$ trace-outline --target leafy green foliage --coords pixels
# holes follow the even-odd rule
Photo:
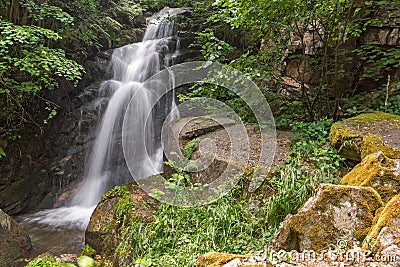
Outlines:
[[[72,16],[65,12],[60,8],[49,4],[49,1],[47,0],[43,2],[39,5],[32,0],[26,0],[22,2],[22,6],[26,8],[28,13],[29,18],[35,23],[40,23],[49,25],[48,28],[50,28],[53,23],[58,22],[65,26],[65,25],[69,25],[73,23],[74,19]]]
[[[186,159],[190,159],[195,149],[196,144],[201,140],[198,138],[196,138],[192,140],[188,142],[188,143],[182,150],[183,155]]]
[[[389,71],[400,67],[400,51],[397,47],[393,48],[386,49],[382,47],[369,45],[365,45],[360,48],[354,50],[362,61],[363,60],[368,66],[367,71],[362,75],[361,79],[371,78],[375,80],[379,80],[383,78],[382,72],[384,71],[388,72]]]
[[[80,256],[87,256],[92,257],[96,256],[96,252],[90,245],[86,244],[85,244],[81,251]]]
[[[208,32],[202,32],[198,33],[197,40],[198,45],[201,47],[201,52],[205,60],[209,61],[213,61],[221,63],[226,63],[229,58],[229,54],[233,52],[233,47],[227,43],[217,38],[212,31]]]
[[[32,106],[32,102],[36,100],[42,100],[41,92],[46,89],[54,89],[59,87],[61,81],[70,81],[76,85],[84,72],[83,67],[74,61],[67,58],[64,50],[51,48],[45,45],[49,42],[61,39],[59,34],[51,30],[36,26],[16,25],[10,22],[0,19],[0,74],[2,78],[0,80],[0,97],[3,107],[0,113],[0,119],[2,127],[0,129],[0,136],[6,139],[16,135],[17,130],[26,122],[32,122],[40,126],[40,125],[26,106]],[[44,123],[57,114],[53,106],[49,101],[45,101],[49,114]]]
[[[142,12],[142,7],[137,3],[131,0],[100,1],[88,0],[78,0],[80,1],[57,2],[60,7],[67,12],[72,15],[75,19],[73,27],[65,27],[59,33],[64,37],[62,42],[60,42],[60,46],[77,60],[83,60],[89,55],[101,49],[111,48],[119,43],[122,30],[128,35],[135,22],[135,20]]]
[[[6,154],[4,150],[0,147],[0,159],[6,156]]]
[[[399,94],[400,90],[399,84],[396,82],[390,85],[384,85],[376,91],[360,93],[353,96],[349,96],[343,99],[343,103],[344,117],[351,117],[356,116],[363,113],[370,113],[377,110],[397,115],[400,115],[400,98]]]
[[[285,85],[279,78],[286,72],[283,59],[297,69],[297,73],[285,73],[296,83],[297,90],[290,91],[292,101],[301,102],[300,109],[304,119],[311,121],[324,117],[337,118],[341,115],[340,107],[342,98],[352,90],[357,90],[358,81],[365,78],[380,79],[393,69],[399,67],[399,49],[373,46],[365,46],[352,51],[345,47],[357,47],[357,42],[363,32],[371,25],[379,27],[383,20],[382,14],[388,18],[395,17],[399,9],[390,1],[341,1],[336,0],[324,1],[309,0],[305,1],[295,0],[264,0],[250,1],[218,0],[216,1],[207,1],[195,10],[207,18],[207,27],[198,34],[198,42],[201,46],[204,59],[217,61],[221,58],[243,72],[258,84],[266,95],[272,92],[277,93]],[[207,88],[192,88],[195,96],[204,96],[213,97],[222,101],[231,101],[230,106],[237,110],[244,106],[237,96],[226,97],[227,91],[218,89],[218,94],[212,94],[212,89]],[[223,46],[217,43],[226,43],[235,48],[236,53],[241,44],[229,37],[235,31],[240,31],[239,36],[248,43],[240,48],[240,55],[225,56]],[[240,115],[249,114],[247,110],[241,110]],[[216,35],[218,42],[210,42]],[[288,124],[282,120],[277,123],[283,125]],[[358,71],[352,72],[352,65]],[[222,29],[229,33],[221,34]],[[214,46],[222,48],[217,51]],[[231,26],[227,30],[226,25]]]
[[[48,254],[43,254],[45,255],[41,255],[31,261],[27,264],[27,267],[76,267],[76,265],[69,263],[57,263],[54,258],[54,257]]]

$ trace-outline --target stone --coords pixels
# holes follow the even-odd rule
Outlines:
[[[224,253],[212,252],[210,252],[206,254],[199,257],[196,262],[196,267],[217,267],[224,266],[228,264],[236,259],[243,259],[247,256]]]
[[[389,114],[382,112],[375,112],[360,115],[334,124],[332,125],[329,137],[331,144],[338,149],[340,154],[347,159],[359,162],[368,155],[381,150],[385,156],[394,159],[400,159],[400,116]]]
[[[54,258],[57,263],[76,263],[78,258],[79,257],[75,254],[62,254],[58,256],[55,256]]]
[[[393,197],[399,193],[400,189],[400,160],[398,159],[393,160],[387,157],[380,151],[369,155],[363,159],[364,160],[342,178],[341,183],[342,185],[359,186],[368,186],[373,188],[380,194],[382,201],[386,203]]]
[[[101,202],[98,204],[93,213],[85,233],[85,242],[91,246],[99,254],[112,254],[116,249],[118,245],[122,240],[123,236],[124,226],[130,225],[134,222],[151,222],[157,205],[154,199],[149,196],[136,185],[133,182],[127,185],[117,187],[103,195]]]
[[[0,266],[11,266],[14,261],[20,257],[25,253],[30,250],[32,246],[30,238],[20,225],[12,218],[5,213],[0,209]]]
[[[263,159],[259,159],[261,147],[260,141],[261,135],[261,131],[257,125],[248,125],[244,126],[228,118],[218,119],[219,123],[207,118],[185,118],[173,122],[169,127],[169,136],[180,136],[171,146],[175,148],[178,147],[182,152],[189,143],[197,137],[198,142],[196,143],[190,156],[190,160],[201,162],[207,162],[207,164],[197,166],[198,171],[191,172],[191,183],[208,184],[217,179],[226,169],[229,164],[235,168],[246,173],[252,173],[257,167],[264,174],[266,174],[275,167],[284,165],[286,157],[290,154],[290,132],[278,131],[276,133],[277,144],[266,141],[267,155]],[[239,147],[240,153],[232,155],[232,141]],[[166,167],[164,174],[169,179],[174,171]],[[268,140],[268,134],[262,132],[264,140]],[[275,148],[275,155],[267,154]],[[249,146],[245,147],[247,142],[244,138],[247,138]],[[237,134],[242,130],[244,134]],[[241,152],[248,151],[245,153]]]
[[[400,257],[400,194],[394,197],[389,201],[381,212],[377,216],[376,223],[372,227],[366,238],[365,237],[363,248],[370,250],[375,253],[379,253],[383,255],[385,251],[394,253]]]
[[[95,262],[94,259],[91,258],[87,256],[84,255],[77,258],[77,263],[79,267],[94,267]]]
[[[296,250],[301,252],[307,250],[312,250],[316,252],[320,252],[331,247],[336,245],[339,240],[357,241],[359,242],[363,241],[369,231],[373,221],[375,211],[383,205],[382,201],[378,193],[373,189],[369,187],[357,187],[337,185],[323,184],[318,189],[316,195],[308,200],[300,209],[296,215],[288,215],[285,219],[283,226],[270,244],[270,248],[275,251],[283,250],[288,251]]]

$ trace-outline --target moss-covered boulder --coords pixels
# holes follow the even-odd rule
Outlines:
[[[148,222],[152,221],[155,210],[158,204],[134,183],[117,187],[105,194],[93,213],[85,233],[85,242],[95,249],[97,253],[101,254],[112,255],[123,238],[126,227],[136,222]]]
[[[384,203],[386,203],[394,196],[400,192],[400,160],[398,159],[394,160],[387,157],[380,151],[365,157],[362,162],[346,175],[345,175],[341,181],[341,185],[362,186],[368,186],[374,188],[380,195]]]
[[[13,262],[31,248],[31,241],[28,235],[17,222],[5,213],[0,209],[0,266],[13,266]]]
[[[356,161],[360,161],[368,155],[382,150],[386,156],[393,159],[400,159],[400,116],[398,116],[381,112],[375,112],[373,113],[363,114],[334,124],[331,129],[329,137],[330,142],[337,148],[342,156],[348,159]]]
[[[371,227],[376,210],[382,206],[383,204],[379,195],[375,190],[369,187],[357,187],[337,185],[322,184],[319,188],[315,197],[310,198],[301,208],[296,215],[288,215],[283,225],[278,234],[270,245],[271,249],[278,251],[282,249],[286,251],[298,250],[296,251],[313,250],[319,252],[333,245],[336,245],[338,240],[363,241]]]
[[[364,242],[363,248],[371,250],[376,253],[385,254],[392,254],[394,251],[400,257],[400,195],[397,195],[391,199],[383,209],[376,217],[375,222]]]
[[[213,252],[209,252],[209,253],[199,257],[196,262],[196,267],[219,267],[223,266],[236,259],[245,259],[246,257],[247,256],[224,253]]]

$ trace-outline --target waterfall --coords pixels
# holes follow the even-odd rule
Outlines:
[[[83,184],[72,200],[71,205],[90,208],[97,204],[102,194],[115,185],[132,181],[126,171],[122,178],[118,177],[121,173],[110,171],[116,159],[122,159],[121,135],[123,117],[133,94],[134,94],[137,107],[135,117],[132,121],[134,128],[154,127],[155,121],[151,118],[143,118],[144,115],[150,113],[145,111],[153,108],[149,105],[152,92],[141,86],[145,81],[158,72],[165,66],[167,67],[175,63],[173,59],[179,48],[176,25],[170,18],[185,10],[179,9],[164,8],[162,11],[150,18],[146,32],[142,42],[125,46],[115,50],[112,56],[111,65],[114,74],[112,79],[103,83],[99,91],[110,96],[110,100],[102,118],[95,143],[89,161],[86,177]],[[147,147],[142,149],[138,147],[138,167],[133,174],[139,178],[144,178],[162,172],[162,154],[161,145],[155,129],[150,129],[146,132],[155,134],[154,136],[138,137],[136,138],[147,138]],[[170,111],[174,109],[175,105],[174,97],[168,97],[173,100],[164,107],[160,107],[152,113],[163,113],[161,117],[166,117]],[[141,153],[145,153],[145,149],[152,155],[152,162],[140,162]],[[153,114],[156,116],[161,114]]]
[[[188,10],[183,9],[165,8],[148,20],[148,26],[142,42],[129,45],[116,49],[113,53],[110,65],[113,71],[113,78],[102,83],[98,91],[99,98],[108,100],[105,110],[101,111],[100,121],[98,125],[96,138],[89,156],[82,184],[67,206],[55,209],[42,211],[25,218],[23,223],[33,223],[62,228],[77,228],[83,232],[88,223],[92,212],[103,194],[114,186],[133,181],[123,157],[122,144],[122,124],[127,107],[133,95],[137,105],[132,124],[133,128],[148,127],[148,136],[137,136],[137,138],[146,138],[146,148],[139,144],[134,155],[138,163],[132,176],[144,178],[162,172],[162,166],[163,154],[161,144],[160,118],[165,119],[175,106],[174,95],[167,95],[154,108],[150,106],[152,92],[142,86],[145,81],[165,67],[174,65],[179,51],[179,42],[175,20],[170,18]],[[152,156],[146,161],[141,161],[144,148]],[[151,109],[151,118],[144,118],[142,114],[147,114]]]

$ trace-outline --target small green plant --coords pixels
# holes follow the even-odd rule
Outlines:
[[[226,63],[229,58],[229,55],[233,52],[234,48],[230,45],[222,40],[218,39],[212,30],[202,32],[197,33],[197,41],[196,39],[197,46],[201,47],[201,52],[203,56],[204,60],[209,61],[224,63]]]
[[[80,256],[88,256],[94,258],[92,257],[96,256],[96,251],[90,246],[91,245],[85,244],[81,251]]]
[[[116,186],[111,190],[106,193],[102,196],[102,201],[103,201],[112,197],[125,197],[127,195],[127,191],[125,187],[123,186]]]
[[[151,259],[141,258],[142,259],[137,259],[135,262],[135,263],[134,267],[148,267],[152,266],[152,261]]]
[[[1,146],[0,149],[0,159],[7,156],[6,155],[6,154],[3,148]]]
[[[195,138],[187,143],[182,150],[183,155],[186,159],[190,159],[192,155],[194,152],[196,145],[200,140],[199,138]]]
[[[57,263],[52,255],[48,254],[44,254],[37,257],[31,261],[27,264],[27,267],[76,267],[76,265],[69,263]]]

